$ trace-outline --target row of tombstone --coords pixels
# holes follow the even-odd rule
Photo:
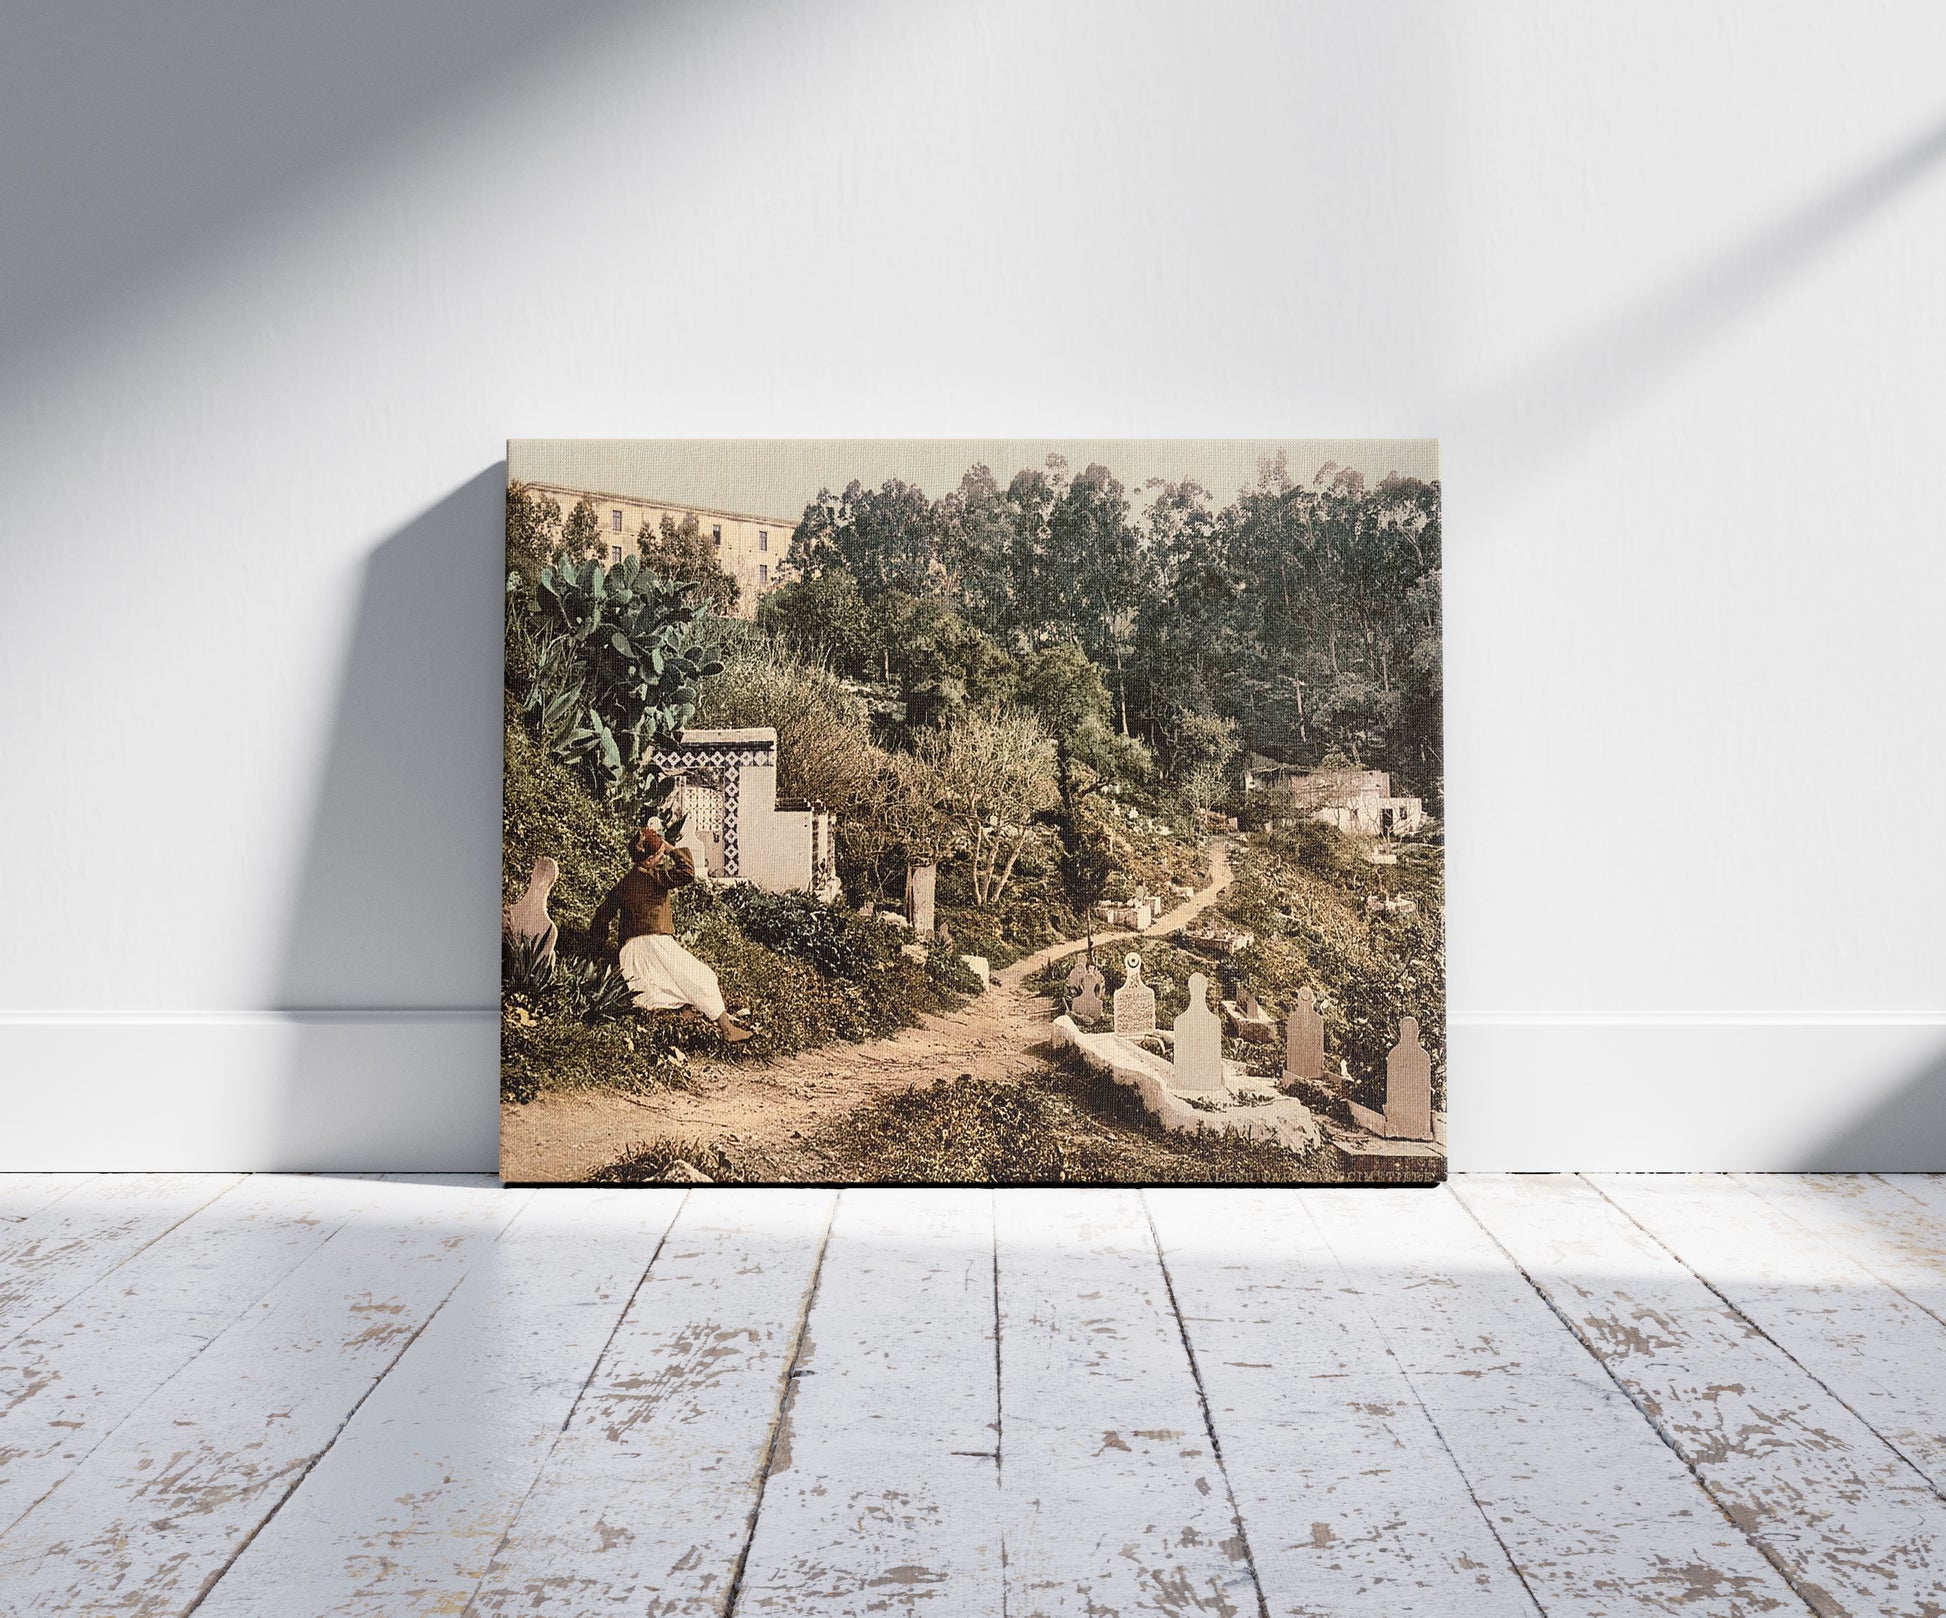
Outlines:
[[[1396,1139],[1427,1140],[1434,1138],[1430,1054],[1422,1045],[1418,1020],[1410,1015],[1401,1018],[1399,1040],[1387,1056],[1385,1102],[1382,1114],[1353,1104],[1352,1114],[1372,1132]],[[1293,1080],[1318,1080],[1325,1077],[1324,1025],[1312,989],[1302,987],[1286,1024],[1285,1078]]]
[[[1417,1018],[1407,1016],[1401,1020],[1399,1041],[1388,1054],[1385,1109],[1382,1115],[1357,1107],[1354,1112],[1383,1125],[1372,1131],[1397,1139],[1432,1140],[1431,1055],[1422,1046]],[[1208,979],[1200,972],[1189,977],[1189,1005],[1175,1021],[1171,1088],[1194,1093],[1225,1089],[1221,1020],[1208,1004]],[[1312,989],[1301,988],[1285,1029],[1285,1075],[1290,1080],[1322,1080],[1326,1075],[1324,1024]],[[1142,977],[1142,956],[1132,951],[1125,956],[1126,981],[1112,996],[1113,1033],[1133,1040],[1156,1030],[1156,992]],[[1066,979],[1074,993],[1070,1010],[1077,1019],[1092,1023],[1101,1020],[1105,976],[1091,958],[1077,963]]]
[[[1189,1006],[1174,1020],[1170,1088],[1180,1093],[1208,1093],[1227,1089],[1222,1053],[1222,1022],[1208,1004],[1208,980],[1198,972],[1189,978]],[[1113,1031],[1119,1036],[1134,1039],[1156,1031],[1156,998],[1154,989],[1142,978],[1142,956],[1132,951],[1124,957],[1125,982],[1112,996]],[[1071,1015],[1093,1024],[1101,1019],[1105,976],[1091,958],[1077,963],[1066,979],[1073,993]]]

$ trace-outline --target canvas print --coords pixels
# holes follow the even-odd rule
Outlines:
[[[1123,1184],[1430,1183],[1444,1178],[1446,1095],[1440,485],[1435,444],[1424,441],[574,441],[510,443],[506,513],[501,1173],[513,1183]]]

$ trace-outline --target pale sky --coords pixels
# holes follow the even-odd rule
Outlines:
[[[985,463],[1003,487],[1019,469],[1041,467],[1050,453],[1064,454],[1074,472],[1095,461],[1108,467],[1136,498],[1148,478],[1193,479],[1209,491],[1219,508],[1256,480],[1258,462],[1283,449],[1292,479],[1306,483],[1328,461],[1359,471],[1372,481],[1394,472],[1429,480],[1439,477],[1436,440],[631,440],[515,440],[507,445],[510,478],[774,518],[794,525],[822,486],[838,491],[854,478],[871,487],[900,476],[935,499],[953,489],[969,466]]]

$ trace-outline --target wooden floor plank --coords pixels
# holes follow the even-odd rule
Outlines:
[[[1285,1191],[1171,1190],[1145,1193],[1270,1613],[1298,1618],[1530,1615],[1538,1611],[1415,1395],[1317,1229]]]
[[[1003,1513],[1008,1613],[1014,1618],[1064,1614],[1252,1614],[1260,1604],[1234,1501],[1212,1445],[1192,1369],[1140,1197],[1132,1191],[1018,1191],[997,1199]]]
[[[1600,1175],[1587,1179],[1907,1459],[1941,1495],[1946,1495],[1946,1325],[1886,1284],[1837,1246],[1797,1223],[1729,1177],[1718,1175]]]
[[[737,1602],[738,1614],[832,1615],[923,1610],[977,1618],[1002,1611],[993,1203],[990,1191],[863,1189],[842,1193]]]
[[[366,1401],[300,1489],[249,1546],[197,1610],[199,1618],[387,1618],[460,1612],[478,1585],[681,1203],[681,1190],[632,1189],[536,1191],[497,1243],[481,1254],[446,1304]]]
[[[824,1191],[713,1188],[690,1196],[493,1561],[468,1613],[585,1615],[604,1613],[702,1614],[722,1611],[746,1546],[835,1198]]]
[[[1804,1602],[1727,1517],[1515,1267],[1448,1192],[1375,1192],[1307,1190],[1300,1199],[1343,1267],[1345,1285],[1360,1300],[1539,1605],[1552,1618],[1614,1618],[1641,1613],[1736,1615],[1804,1612]]]
[[[0,1227],[20,1223],[40,1208],[76,1190],[98,1176],[76,1172],[44,1173],[22,1172],[0,1172]]]
[[[203,1207],[242,1182],[243,1176],[230,1174],[121,1174],[100,1176],[32,1210],[20,1220],[0,1227],[0,1346],[94,1284]]]
[[[4,1531],[81,1462],[115,1428],[350,1218],[372,1210],[373,1192],[348,1183],[319,1177],[255,1176],[205,1206],[0,1349],[0,1531]]]
[[[1457,1194],[1534,1281],[1735,1520],[1819,1612],[1907,1617],[1939,1608],[1946,1585],[1946,1505],[1918,1472],[1800,1366],[1589,1184],[1570,1176],[1468,1177],[1457,1185]]]
[[[368,1183],[346,1190],[371,1202],[129,1417],[50,1493],[0,1537],[0,1586],[8,1590],[11,1615],[78,1612],[153,1615],[182,1613],[211,1584],[288,1495],[459,1280],[467,1264],[517,1210],[525,1195],[497,1189]]]
[[[1796,1223],[1820,1235],[1933,1316],[1946,1322],[1946,1199],[1939,1176],[1801,1175],[1740,1174],[1731,1177]]]

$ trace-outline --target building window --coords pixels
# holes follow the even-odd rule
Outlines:
[[[767,552],[768,546],[768,535],[767,530],[759,530],[758,535],[760,552]]]
[[[621,546],[610,546],[610,558],[611,564],[619,564],[623,558],[623,551]]]
[[[768,584],[769,580],[769,571],[766,564],[760,564],[758,570],[760,587]]]
[[[713,524],[711,530],[712,540],[714,544],[720,545],[722,541],[722,528],[720,524]]]
[[[611,512],[611,526],[613,532],[620,533],[623,527],[623,511],[618,508],[613,508]]]

